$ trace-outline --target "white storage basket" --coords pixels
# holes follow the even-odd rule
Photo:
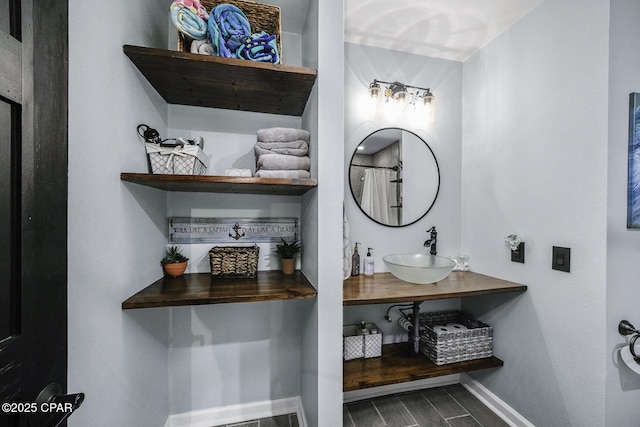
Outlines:
[[[364,357],[367,358],[382,357],[382,346],[383,338],[382,331],[374,323],[369,323],[364,325],[369,333],[364,335]]]
[[[344,360],[350,360],[364,357],[364,337],[358,326],[343,326],[343,344]]]
[[[367,358],[380,357],[382,354],[382,347],[383,337],[382,332],[374,323],[369,323],[364,325],[368,333],[363,333],[361,326],[351,325],[347,326],[343,326],[343,344],[344,360],[350,360],[360,358]]]
[[[200,175],[205,175],[210,158],[198,146],[192,145],[186,145],[182,147],[163,147],[157,144],[145,143],[149,164],[150,172],[154,174]]]

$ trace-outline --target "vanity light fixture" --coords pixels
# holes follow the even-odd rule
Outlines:
[[[375,79],[370,85],[368,91],[371,98],[382,99],[386,102],[393,100],[401,104],[412,106],[415,108],[418,106],[431,107],[434,100],[434,96],[430,89],[408,85],[398,82],[388,82]]]

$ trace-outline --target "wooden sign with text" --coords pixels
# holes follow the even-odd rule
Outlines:
[[[281,238],[291,242],[298,240],[297,218],[207,218],[173,217],[169,219],[169,243],[181,243],[185,244],[194,243],[248,242],[254,243],[265,242],[281,242]]]

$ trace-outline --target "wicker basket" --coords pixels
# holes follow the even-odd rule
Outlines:
[[[281,64],[283,55],[281,43],[281,16],[280,7],[271,5],[263,4],[247,0],[200,0],[200,2],[206,9],[209,14],[215,6],[225,3],[234,5],[240,9],[245,15],[249,21],[252,33],[258,33],[263,31],[271,35],[275,35],[280,62]],[[178,31],[178,51],[185,52],[190,52],[190,41],[182,34]]]
[[[211,270],[212,276],[222,278],[255,278],[257,274],[259,251],[259,247],[255,245],[251,247],[213,247],[209,252]]]
[[[439,365],[491,357],[493,353],[493,328],[486,324],[474,319],[464,312],[458,311],[444,311],[440,312],[424,313],[420,314],[421,333],[420,338],[420,351],[428,357],[434,364]]]

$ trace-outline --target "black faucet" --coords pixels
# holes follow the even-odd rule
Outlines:
[[[436,228],[437,227],[433,226],[431,228],[426,231],[430,233],[430,237],[427,241],[423,242],[425,247],[430,247],[430,254],[433,255],[437,255],[437,233]]]

